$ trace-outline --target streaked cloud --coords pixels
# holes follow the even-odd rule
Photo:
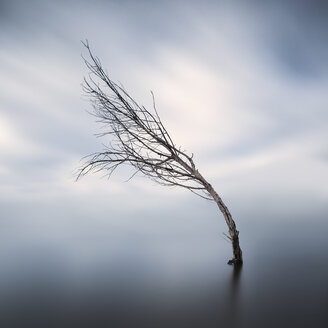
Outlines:
[[[108,182],[93,175],[75,184],[73,173],[84,155],[101,149],[101,140],[92,137],[99,128],[85,110],[90,106],[82,95],[80,84],[86,71],[79,53],[85,53],[79,40],[88,38],[94,51],[115,80],[119,80],[140,103],[151,106],[150,89],[155,92],[157,107],[173,138],[189,152],[193,152],[202,172],[209,177],[218,190],[232,197],[255,198],[266,193],[289,194],[303,190],[311,190],[311,197],[326,201],[327,191],[322,181],[328,176],[325,157],[327,146],[327,44],[325,12],[326,8],[321,2],[300,2],[260,4],[256,2],[177,2],[154,3],[129,1],[117,2],[98,1],[91,3],[85,1],[71,2],[14,1],[1,5],[7,18],[1,21],[0,76],[0,146],[2,153],[0,168],[1,192],[5,200],[28,202],[32,194],[40,201],[66,198],[65,212],[72,213],[77,202],[92,198],[100,208],[110,206],[118,208],[129,198],[129,208],[141,208],[148,197],[153,196],[152,206],[164,206],[178,197],[187,202],[192,202],[194,196],[178,190],[163,190],[145,179],[137,178],[128,184],[122,184],[131,174],[128,168],[122,169]],[[250,188],[254,193],[240,195],[241,189]]]

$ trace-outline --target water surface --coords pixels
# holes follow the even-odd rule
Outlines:
[[[248,225],[242,225],[241,239],[245,262],[242,268],[236,269],[226,264],[230,254],[230,246],[219,237],[200,231],[200,235],[165,232],[154,236],[128,232],[115,239],[115,233],[97,231],[97,237],[86,230],[72,237],[75,241],[75,251],[66,245],[64,236],[56,245],[48,242],[30,239],[16,246],[16,253],[10,242],[3,242],[1,276],[1,327],[198,327],[327,327],[328,291],[327,221],[319,218],[311,221],[302,220],[270,221],[253,221]]]

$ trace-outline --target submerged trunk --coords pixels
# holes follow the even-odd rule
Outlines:
[[[227,264],[234,264],[239,265],[243,263],[242,255],[242,251],[239,244],[239,232],[236,228],[236,226],[231,214],[230,213],[228,209],[219,196],[210,184],[208,184],[207,189],[217,204],[224,217],[229,230],[230,239],[232,243],[233,254],[233,258],[227,262],[229,263]]]
[[[213,198],[217,204],[225,219],[226,223],[228,227],[230,237],[229,237],[232,243],[233,257],[232,259],[228,261],[228,264],[240,265],[243,263],[242,252],[239,243],[239,232],[236,228],[236,225],[233,219],[231,214],[226,206],[220,197],[214,189],[201,175],[197,170],[198,177],[202,180],[205,187],[208,192]]]
[[[225,219],[226,223],[228,227],[230,237],[228,238],[232,241],[233,258],[227,262],[229,264],[240,265],[243,263],[242,252],[239,243],[239,232],[236,228],[235,223],[228,209],[220,197],[214,189],[211,184],[209,184],[196,168],[194,164],[190,167],[185,163],[179,159],[177,161],[184,167],[192,173],[198,180],[202,182],[203,185],[207,191],[211,196],[217,204]]]
[[[232,242],[233,254],[234,255],[233,259],[229,260],[228,263],[229,264],[234,264],[239,265],[243,263],[242,255],[242,251],[239,245],[239,231],[235,230],[234,235],[232,238]]]

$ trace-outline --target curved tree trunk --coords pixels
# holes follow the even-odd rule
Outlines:
[[[232,243],[233,257],[232,259],[228,261],[228,264],[232,264],[239,265],[243,263],[242,252],[239,243],[239,232],[236,228],[236,225],[229,210],[220,197],[214,189],[211,184],[209,184],[199,172],[197,169],[194,175],[202,181],[204,186],[208,192],[212,197],[217,204],[224,217],[229,230],[230,239]]]
[[[211,195],[217,204],[224,217],[229,230],[230,239],[232,243],[233,254],[233,258],[227,263],[230,264],[242,264],[243,261],[242,256],[242,251],[239,244],[239,232],[236,228],[236,226],[231,214],[228,209],[214,189],[210,184],[207,184],[207,190]]]

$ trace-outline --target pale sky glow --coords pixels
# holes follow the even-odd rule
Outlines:
[[[295,209],[325,208],[328,200],[327,180],[328,176],[328,71],[327,19],[320,15],[320,5],[291,1],[288,5],[278,1],[267,5],[253,1],[219,1],[197,2],[97,1],[92,3],[85,1],[7,1],[0,4],[0,200],[3,217],[30,220],[45,213],[51,218],[58,216],[62,219],[84,215],[91,217],[106,215],[110,211],[127,216],[134,212],[136,223],[130,222],[125,225],[141,229],[142,212],[148,210],[156,212],[180,207],[182,213],[192,213],[188,206],[206,208],[206,202],[183,190],[163,188],[146,179],[138,177],[128,183],[123,183],[133,172],[128,168],[119,169],[109,181],[100,174],[91,175],[75,183],[74,173],[83,156],[101,149],[102,141],[93,136],[100,128],[86,111],[91,108],[81,89],[81,82],[87,72],[80,54],[87,54],[79,40],[88,39],[93,50],[115,81],[120,81],[135,99],[149,108],[152,104],[150,90],[154,91],[158,110],[173,139],[190,153],[194,153],[199,169],[238,213],[249,210],[249,204],[256,204],[260,198],[267,210],[275,210],[275,205],[268,200],[273,196],[283,201],[290,200],[289,212]],[[108,224],[117,224],[115,216],[111,216]],[[207,214],[215,216],[215,211],[210,205]]]

